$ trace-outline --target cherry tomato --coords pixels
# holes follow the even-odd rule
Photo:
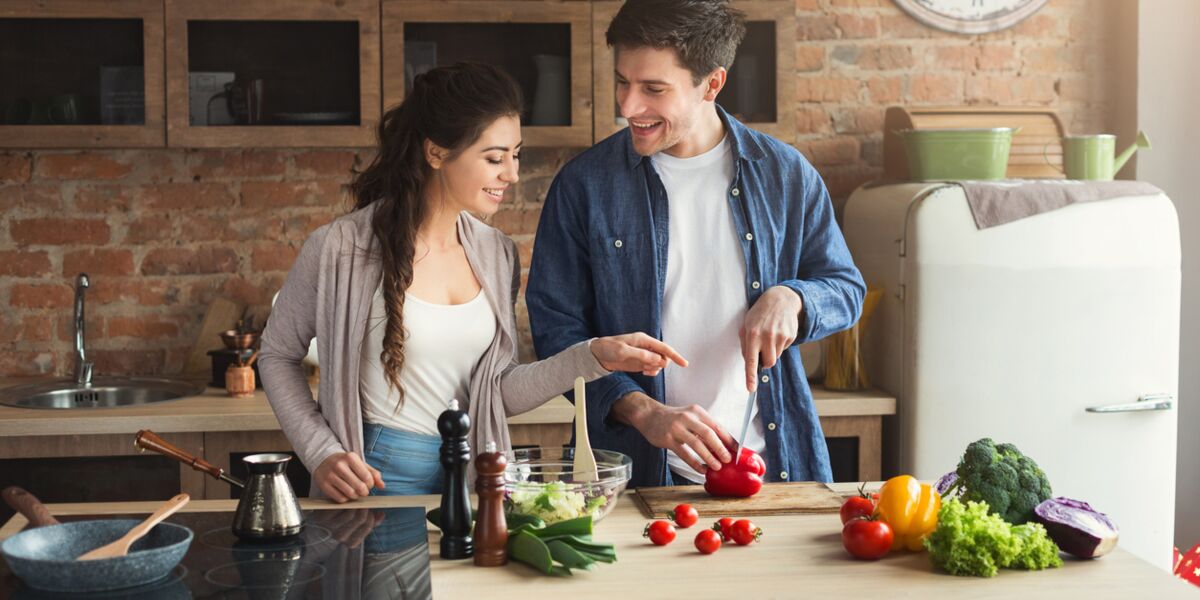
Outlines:
[[[853,519],[870,517],[874,512],[874,505],[870,499],[862,496],[856,496],[847,499],[840,509],[840,517],[843,524],[845,524]]]
[[[697,523],[699,518],[698,512],[689,504],[679,504],[674,509],[673,518],[676,524],[682,528],[687,528]]]
[[[719,532],[724,540],[728,540],[732,539],[732,528],[735,521],[732,517],[724,517],[713,523],[712,529]]]
[[[694,542],[697,549],[703,554],[711,554],[717,551],[722,545],[721,535],[717,532],[711,529],[701,529],[697,535]]]
[[[884,521],[860,518],[851,520],[845,524],[842,534],[843,545],[852,556],[861,559],[875,560],[887,554],[892,545],[894,536],[891,527]]]
[[[648,524],[644,531],[644,537],[647,537],[654,545],[663,546],[672,542],[676,536],[676,531],[674,526],[669,521],[663,520],[655,520]]]
[[[749,519],[739,519],[732,524],[731,531],[731,539],[739,545],[748,545],[760,539],[763,533],[762,529],[756,526]]]

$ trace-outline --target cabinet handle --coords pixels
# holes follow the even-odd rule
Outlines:
[[[1141,395],[1136,402],[1092,407],[1087,407],[1085,411],[1095,413],[1111,413],[1145,411],[1158,411],[1171,410],[1173,407],[1174,395],[1165,393]]]

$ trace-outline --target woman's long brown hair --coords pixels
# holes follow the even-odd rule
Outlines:
[[[405,332],[403,318],[405,293],[412,283],[417,231],[428,215],[423,193],[431,169],[424,155],[424,142],[428,140],[450,152],[450,159],[477,140],[485,129],[502,116],[520,116],[523,109],[522,95],[515,81],[496,66],[473,63],[460,63],[452,66],[438,67],[416,77],[404,101],[384,114],[378,130],[379,145],[374,160],[362,171],[357,173],[350,187],[355,200],[355,211],[377,203],[372,226],[383,274],[382,289],[387,318],[381,361],[389,384],[399,392],[398,411],[406,396],[400,378],[405,362]]]

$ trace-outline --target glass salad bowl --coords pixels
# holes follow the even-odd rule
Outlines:
[[[593,451],[597,466],[596,481],[586,481],[573,470],[574,449],[567,447],[544,447],[514,450],[507,453],[508,464],[506,468],[505,501],[506,511],[537,517],[549,524],[590,514],[594,521],[599,521],[615,507],[632,474],[632,459],[622,453],[597,449]]]

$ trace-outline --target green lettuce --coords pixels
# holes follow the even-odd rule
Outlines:
[[[509,497],[512,511],[540,518],[548,524],[593,514],[607,503],[607,498],[602,495],[587,499],[582,492],[567,490],[569,484],[559,481],[544,483],[519,483],[512,491]]]
[[[934,565],[954,575],[995,576],[999,568],[1038,570],[1062,565],[1057,546],[1051,541],[1040,524],[1030,523],[1014,526],[996,514],[989,514],[989,507],[985,502],[963,501],[951,497],[942,504],[937,528],[924,541]]]

